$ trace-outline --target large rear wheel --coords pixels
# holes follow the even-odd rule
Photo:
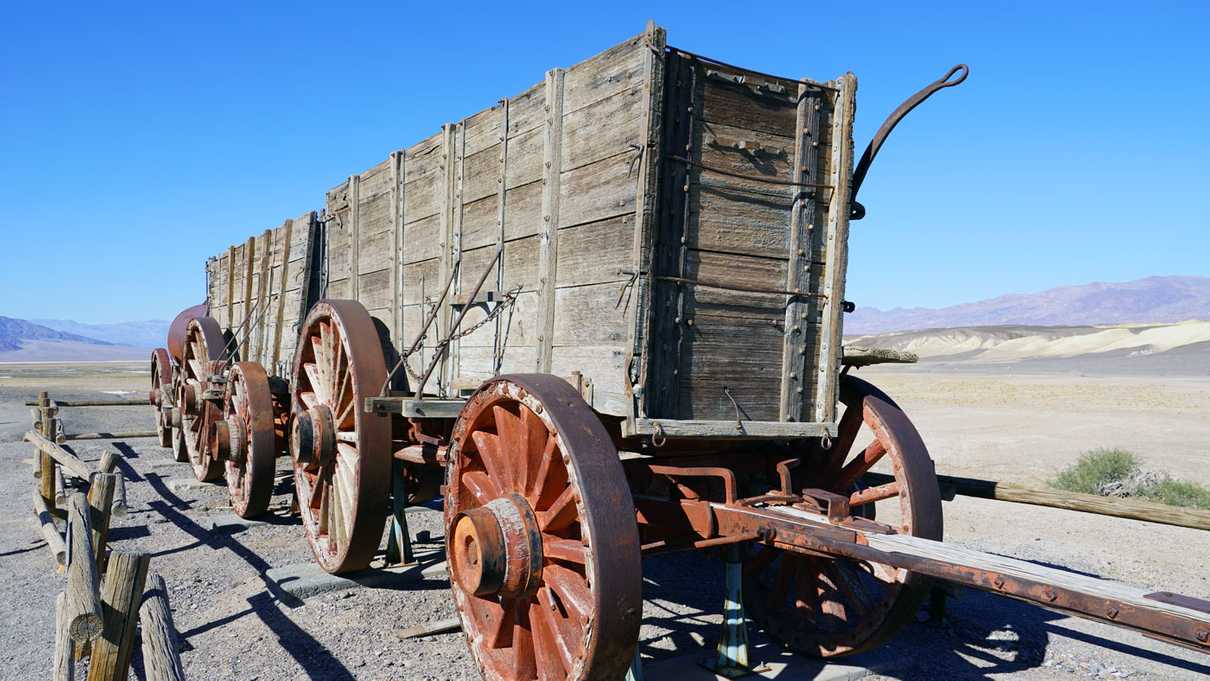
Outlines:
[[[596,415],[568,383],[554,376],[534,374],[499,377],[483,385],[464,408],[454,430],[445,500],[447,549],[453,595],[471,651],[485,679],[492,681],[543,680],[610,680],[622,679],[633,656],[641,617],[641,565],[633,502],[614,444]]]
[[[761,545],[752,549],[744,567],[744,597],[747,615],[771,636],[798,652],[824,658],[863,652],[884,643],[913,618],[930,582],[924,576],[882,564],[797,554]],[[803,470],[806,485],[849,496],[853,514],[873,519],[881,509],[883,517],[899,533],[937,540],[942,538],[941,503],[932,460],[918,432],[900,408],[889,397],[865,381],[845,375],[841,383],[841,401],[845,408],[839,424],[839,435],[815,466]],[[868,489],[859,483],[864,473],[884,458],[889,461],[894,482]],[[850,459],[849,454],[864,424],[874,439]]]
[[[380,338],[370,315],[359,302],[348,300],[324,300],[316,304],[305,320],[295,357],[292,384],[292,420],[290,444],[298,502],[306,535],[318,563],[331,574],[367,568],[379,547],[386,519],[391,469],[391,425],[389,417],[364,413],[364,398],[379,393],[387,374]]]

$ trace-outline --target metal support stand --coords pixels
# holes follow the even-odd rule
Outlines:
[[[386,552],[386,561],[389,566],[403,566],[415,563],[414,554],[406,518],[407,494],[407,484],[404,475],[403,462],[396,459],[392,461],[391,475],[392,479],[392,516]]]
[[[638,645],[636,644],[635,652],[631,664],[624,681],[644,681],[644,677],[642,667],[641,658]]]
[[[728,678],[738,678],[752,673],[756,670],[749,663],[749,644],[742,598],[742,566],[739,544],[730,544],[722,549],[723,554],[725,581],[724,618],[721,637],[716,649],[716,654],[702,661],[702,666],[718,675]]]

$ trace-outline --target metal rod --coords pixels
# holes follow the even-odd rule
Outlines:
[[[100,432],[77,433],[65,434],[60,438],[65,441],[82,440],[125,439],[145,438],[158,437],[157,431],[128,431],[110,432],[102,431]]]
[[[446,354],[450,343],[472,305],[467,304],[462,307],[458,316],[451,327],[446,337],[438,346],[437,354],[433,358],[422,377],[416,392],[417,399],[423,399],[423,390],[428,380],[442,357]],[[467,300],[474,300],[478,295],[496,263],[501,257],[503,250],[502,245],[497,247],[495,257],[489,261],[474,290]],[[460,262],[459,267],[454,270],[460,269]]]

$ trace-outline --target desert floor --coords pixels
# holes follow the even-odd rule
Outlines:
[[[168,581],[177,624],[188,647],[182,656],[190,679],[478,679],[460,633],[401,642],[395,630],[454,614],[444,580],[428,579],[405,589],[360,588],[298,599],[267,585],[266,570],[311,561],[298,522],[287,515],[288,487],[281,484],[269,523],[220,527],[230,516],[222,486],[193,484],[190,470],[148,439],[112,444],[125,456],[131,512],[110,531],[113,547],[153,552],[152,568]],[[1088,448],[1113,446],[1133,449],[1153,468],[1210,485],[1210,379],[936,372],[921,367],[861,371],[900,402],[922,433],[941,472],[1031,483],[1042,483]],[[950,602],[945,622],[913,624],[886,647],[845,661],[871,670],[874,679],[1074,679],[1089,678],[1190,679],[1210,676],[1210,657],[1096,623],[1082,621],[990,595],[963,590]],[[54,595],[63,587],[30,517],[30,447],[18,441],[30,422],[23,402],[44,388],[60,399],[144,394],[149,379],[142,363],[82,365],[0,365],[0,461],[10,473],[0,478],[0,679],[49,677]],[[1033,507],[962,498],[945,505],[947,541],[1201,598],[1210,597],[1210,533]],[[721,605],[721,571],[717,560],[687,554],[647,559],[645,566],[645,618],[641,650],[651,679],[667,678],[659,664],[671,658],[694,654],[716,637]],[[150,408],[64,410],[68,431],[143,429],[152,425]],[[419,508],[408,516],[414,532],[428,530],[427,548],[441,548],[441,524],[437,512]],[[98,442],[74,447],[85,459],[96,459],[108,444]],[[784,678],[813,678],[810,666]],[[772,648],[761,647],[756,657],[773,658]]]

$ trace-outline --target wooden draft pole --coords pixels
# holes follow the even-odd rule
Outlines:
[[[157,574],[151,577],[149,590],[145,594],[139,612],[142,634],[142,654],[146,681],[184,681],[185,677],[179,655],[178,640],[170,609],[167,589],[164,579]]]
[[[943,475],[938,475],[937,479],[943,496],[948,498],[957,495],[1049,507],[1205,530],[1210,530],[1210,511],[1198,509],[1185,508],[1121,497],[1108,497],[1070,492],[1049,490],[996,481]],[[894,481],[892,476],[879,473],[867,473],[863,480],[872,487]]]
[[[144,553],[116,551],[111,555],[102,594],[105,610],[103,634],[93,643],[87,681],[123,681],[128,677],[130,661],[136,634],[137,614],[141,601],[150,560],[150,556]]]
[[[67,571],[65,612],[67,617],[70,638],[78,643],[90,642],[101,635],[103,623],[100,588],[92,537],[89,506],[84,493],[76,492],[69,497],[68,510]]]

